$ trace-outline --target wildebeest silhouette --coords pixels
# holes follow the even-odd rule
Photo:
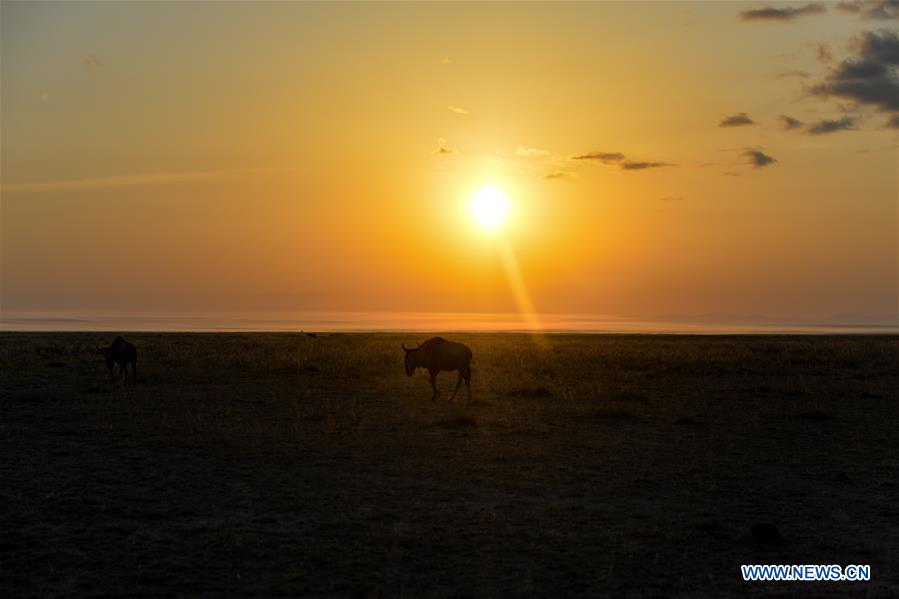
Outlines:
[[[107,368],[109,369],[110,377],[113,381],[115,380],[113,368],[115,364],[119,364],[119,371],[122,377],[123,383],[127,373],[127,365],[131,363],[133,379],[137,379],[136,367],[137,355],[136,348],[130,343],[126,341],[119,335],[109,347],[103,347],[97,346],[97,352],[104,355]]]
[[[405,368],[407,376],[412,376],[417,368],[424,368],[428,370],[433,391],[432,400],[438,397],[440,393],[436,385],[436,376],[441,371],[458,371],[459,375],[456,387],[450,399],[453,401],[464,379],[468,392],[468,400],[472,399],[470,385],[472,351],[464,344],[448,341],[441,337],[434,337],[414,348],[406,348],[405,343],[401,346],[405,352]]]

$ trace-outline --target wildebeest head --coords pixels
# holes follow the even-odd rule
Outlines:
[[[405,368],[407,376],[411,377],[414,373],[417,366],[416,357],[417,347],[413,348],[407,348],[404,342],[402,345],[402,347],[405,353]]]

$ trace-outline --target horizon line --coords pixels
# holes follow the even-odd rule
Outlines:
[[[424,332],[566,334],[588,333],[629,334],[845,334],[862,333],[899,334],[899,320],[865,315],[835,315],[830,318],[781,319],[768,317],[731,317],[710,315],[687,317],[626,317],[580,314],[541,314],[541,326],[529,326],[529,318],[517,313],[377,312],[347,312],[255,311],[206,313],[134,313],[106,315],[93,311],[30,311],[0,311],[0,332],[75,332],[94,333],[117,331],[175,333],[213,332],[300,333],[305,331],[327,333],[420,333]]]

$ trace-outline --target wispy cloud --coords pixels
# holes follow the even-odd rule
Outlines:
[[[159,173],[141,173],[66,180],[10,183],[0,186],[3,192],[11,193],[16,192],[68,191],[87,189],[94,189],[151,186],[221,179],[234,176],[272,172],[289,172],[293,170],[289,168],[255,168],[218,171],[206,171]]]
[[[783,71],[777,74],[777,78],[781,78],[796,77],[801,79],[805,79],[809,77],[810,73],[800,70],[789,70],[787,71]]]
[[[674,165],[670,163],[658,162],[640,162],[626,161],[621,163],[621,168],[625,170],[643,170],[647,169],[665,167]]]
[[[777,160],[771,156],[766,154],[760,150],[756,149],[747,149],[742,152],[743,156],[749,159],[749,164],[756,168],[756,169],[768,166],[777,162]]]
[[[829,46],[825,43],[820,43],[815,46],[815,57],[819,62],[828,63],[833,60],[833,55],[831,51]]]
[[[590,152],[585,154],[571,157],[574,160],[593,160],[601,162],[605,164],[611,164],[623,161],[625,157],[624,154],[616,152]]]
[[[781,114],[779,120],[780,128],[784,130],[791,130],[799,128],[804,124],[797,119],[786,115]]]
[[[865,18],[874,19],[899,19],[899,0],[853,0],[838,2],[836,6],[837,11],[853,15],[859,15]]]
[[[855,120],[851,117],[846,116],[839,119],[833,120],[822,120],[810,125],[807,130],[809,134],[820,135],[845,130],[850,130],[855,129]]]
[[[641,170],[671,166],[677,166],[672,163],[641,161],[626,160],[624,154],[619,152],[604,152],[595,151],[576,156],[572,156],[571,159],[576,160],[596,161],[605,164],[617,165],[623,170]]]
[[[438,138],[437,147],[430,153],[438,155],[449,155],[457,153],[455,150],[448,147],[447,139],[440,137],[442,138]]]
[[[564,171],[553,171],[545,174],[543,177],[545,179],[553,180],[565,178],[570,177],[572,174]]]
[[[868,3],[869,7],[862,13],[865,17],[873,19],[899,19],[899,0],[875,0]]]
[[[820,14],[826,11],[824,5],[820,3],[810,3],[799,7],[776,7],[768,6],[763,8],[757,9],[746,10],[739,13],[740,20],[747,21],[767,21],[784,22],[791,21],[801,16]]]
[[[719,123],[718,127],[731,127],[751,125],[756,124],[746,113],[742,112],[741,113],[723,118]]]
[[[87,72],[92,73],[96,71],[100,67],[104,65],[94,53],[88,53],[83,57],[82,62],[84,68]]]
[[[522,157],[531,157],[546,156],[550,154],[548,150],[536,148],[531,148],[519,145],[516,151],[516,155]]]
[[[836,4],[836,11],[851,14],[860,14],[862,11],[862,2],[856,0],[854,1],[841,1]]]
[[[463,115],[468,115],[469,111],[463,108],[457,106],[451,105],[446,108],[452,112]]]

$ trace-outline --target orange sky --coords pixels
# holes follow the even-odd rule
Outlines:
[[[726,315],[823,320],[855,313],[895,323],[897,308],[897,146],[896,21],[869,2],[852,13],[824,3],[820,12],[780,2],[771,13],[758,3],[429,4],[177,3],[48,3],[2,3],[2,203],[0,207],[0,296],[3,312],[275,310],[508,312],[522,307],[502,251],[508,247],[535,311],[644,317]],[[508,218],[497,231],[485,231],[470,217],[469,200],[484,185],[496,185],[509,197]],[[852,67],[877,65],[878,76],[852,80]]]

